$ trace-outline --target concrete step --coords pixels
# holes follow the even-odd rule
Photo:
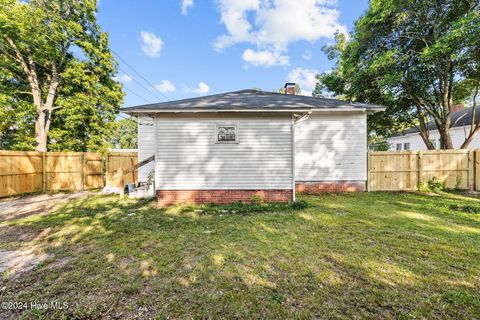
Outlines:
[[[150,198],[155,196],[155,191],[154,193],[153,185],[143,185],[145,186],[136,187],[134,191],[128,194],[128,197],[133,198]]]

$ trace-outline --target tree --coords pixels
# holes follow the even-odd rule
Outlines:
[[[350,100],[360,101],[385,105],[387,108],[385,114],[376,114],[370,117],[369,129],[381,134],[388,135],[402,130],[413,125],[417,127],[424,142],[429,149],[435,148],[429,138],[428,121],[433,121],[440,134],[441,148],[446,149],[453,148],[450,132],[452,110],[454,105],[469,99],[476,107],[480,80],[480,23],[480,0],[440,0],[434,1],[418,0],[406,1],[384,0],[372,0],[367,11],[356,23],[350,41],[339,35],[335,45],[323,49],[331,59],[338,58],[338,62],[333,72],[319,75],[318,90],[314,93],[319,94],[324,90],[329,90]],[[480,124],[474,122],[467,138],[461,147],[466,148],[475,135],[480,131]]]
[[[378,142],[370,142],[369,145],[369,149],[373,151],[386,151],[390,150],[390,144],[386,141],[380,141]]]
[[[126,118],[118,121],[114,123],[114,134],[111,143],[115,148],[124,149],[137,149],[137,121],[133,118]]]
[[[120,84],[111,79],[116,72],[116,63],[109,49],[107,34],[101,31],[96,22],[96,0],[32,0],[28,2],[19,2],[15,0],[5,0],[0,7],[0,45],[2,88],[0,113],[22,111],[22,115],[13,120],[13,124],[3,118],[0,122],[3,144],[18,146],[18,137],[28,137],[28,131],[21,128],[34,123],[35,133],[34,147],[38,151],[47,151],[47,146],[52,150],[71,150],[76,151],[97,150],[109,141],[109,122],[114,121],[123,97]],[[28,149],[30,145],[24,145],[23,149]]]

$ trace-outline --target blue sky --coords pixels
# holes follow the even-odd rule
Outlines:
[[[332,41],[334,31],[350,32],[354,22],[367,8],[368,0],[172,0],[151,0],[133,1],[101,0],[98,7],[98,21],[104,31],[108,32],[112,49],[167,97],[172,100],[256,87],[269,91],[280,88],[287,81],[299,82],[307,95],[313,87],[315,73],[329,70],[333,65],[320,50],[322,46]],[[164,97],[121,61],[119,61],[120,70],[117,78],[124,83],[126,95],[123,106],[128,106],[163,101]]]

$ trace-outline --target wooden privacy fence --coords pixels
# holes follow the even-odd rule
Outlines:
[[[480,190],[480,150],[440,150],[422,151],[368,152],[368,181],[367,186],[369,191],[417,190],[419,185],[433,179],[444,181],[447,188],[469,189]],[[99,188],[103,187],[103,159],[100,153],[38,152],[0,151],[0,197],[15,195],[25,193],[70,190],[83,190]],[[120,186],[119,172],[124,172],[123,179],[123,184],[138,183],[138,168],[143,162],[138,164],[137,152],[111,152],[107,154],[105,175],[106,183],[113,186]]]
[[[425,183],[434,179],[445,182],[445,188],[470,189],[480,190],[480,150],[465,150],[446,150],[379,152],[369,152],[368,163],[368,191],[375,191],[406,190],[416,190],[420,184]]]
[[[113,186],[119,186],[120,182],[120,178],[118,178],[116,174],[121,170],[126,171],[130,168],[135,166],[138,162],[138,156],[137,152],[109,152],[106,161],[107,165],[106,176],[106,184]],[[123,179],[124,185],[131,183],[138,183],[138,170],[135,170],[132,172],[124,175]]]
[[[69,190],[75,191],[99,188],[103,187],[103,160],[101,154],[87,152],[83,153],[59,152],[32,152],[10,151],[0,151],[0,197],[20,194],[24,193]]]

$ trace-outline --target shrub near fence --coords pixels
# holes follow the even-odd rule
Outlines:
[[[33,152],[11,151],[0,151],[0,197],[36,192],[60,191],[65,190],[75,191],[99,188],[103,187],[103,160],[101,154],[88,152],[82,153],[58,152]]]
[[[462,150],[439,150],[417,151],[403,151],[369,152],[368,163],[368,191],[374,191],[417,190],[419,185],[426,184],[432,180],[439,180],[444,182],[446,188],[453,189],[474,189],[478,190],[480,187],[480,150]]]

